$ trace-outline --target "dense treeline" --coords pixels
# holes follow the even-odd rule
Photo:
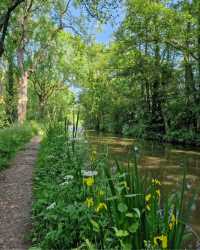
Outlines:
[[[129,0],[124,1],[124,12],[118,21],[122,20],[114,35],[114,39],[108,45],[98,44],[92,35],[90,29],[97,23],[104,23],[117,14],[116,8],[121,1],[109,0],[105,1],[71,0],[46,1],[28,0],[12,2],[5,0],[0,2],[0,53],[1,57],[0,72],[0,127],[5,126],[18,120],[21,124],[27,119],[45,119],[52,115],[66,116],[76,101],[74,94],[70,90],[69,85],[78,85],[82,90],[80,101],[82,107],[82,116],[85,126],[100,131],[108,131],[128,135],[149,138],[164,139],[170,141],[200,144],[200,2],[196,0],[169,1]]]
[[[21,123],[28,119],[43,119],[48,117],[53,114],[57,115],[61,113],[65,116],[74,102],[74,97],[68,88],[72,84],[77,83],[83,74],[82,68],[86,59],[84,55],[88,45],[93,39],[88,30],[92,23],[105,23],[112,15],[109,9],[116,9],[118,1],[112,0],[105,1],[75,0],[37,1],[39,0],[4,0],[0,2],[0,126],[3,127],[9,124],[17,121]]]
[[[126,0],[126,15],[115,35],[115,40],[110,44],[109,48],[103,48],[93,55],[90,55],[94,61],[92,74],[90,74],[86,85],[90,89],[83,92],[82,101],[87,112],[84,117],[87,126],[100,130],[109,131],[130,135],[164,139],[172,141],[188,142],[191,143],[200,142],[198,134],[200,130],[200,2],[195,0],[191,1],[180,1],[176,2],[170,1],[137,1]]]

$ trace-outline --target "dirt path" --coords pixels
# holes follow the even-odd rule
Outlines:
[[[36,158],[40,140],[39,137],[35,137],[27,145],[23,151],[19,152],[15,158],[11,163],[11,167],[4,171],[0,173],[0,250],[26,250],[29,248],[29,244],[27,240],[25,240],[25,236],[30,229],[30,220],[32,188],[32,174],[33,168]]]

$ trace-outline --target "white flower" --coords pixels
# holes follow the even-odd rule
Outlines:
[[[97,175],[99,173],[97,171],[85,170],[81,170],[82,177],[83,176],[88,177],[92,177]]]
[[[47,207],[47,210],[53,209],[56,205],[56,203],[54,201],[52,204]]]
[[[66,181],[62,183],[61,182],[60,186],[68,185],[69,183],[69,181]]]
[[[66,175],[64,178],[64,180],[69,181],[69,180],[73,180],[75,178],[71,175]]]

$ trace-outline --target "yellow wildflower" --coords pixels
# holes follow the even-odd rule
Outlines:
[[[174,214],[172,214],[171,221],[173,224],[178,224],[178,220],[176,218]]]
[[[146,205],[146,208],[149,212],[150,210],[150,206],[148,205]]]
[[[93,185],[94,183],[94,177],[87,177],[89,178],[84,178],[83,180],[83,184],[84,184],[89,187]]]
[[[101,190],[98,192],[99,197],[100,196],[104,196],[105,194],[105,192]]]
[[[147,194],[145,197],[145,201],[148,202],[151,198],[151,194]]]
[[[162,235],[160,236],[154,237],[154,245],[157,246],[158,246],[159,243],[157,242],[160,241],[163,249],[166,249],[168,244],[167,236],[166,235]]]
[[[160,189],[156,190],[156,192],[159,198],[160,198],[160,190],[158,190]]]
[[[95,161],[96,159],[97,152],[95,151],[96,150],[92,151],[90,159],[92,160],[90,161]]]
[[[104,209],[107,210],[107,205],[103,202],[99,203],[99,204],[96,209],[97,214],[99,211]]]
[[[89,208],[95,205],[94,204],[93,198],[87,198],[85,202],[85,203],[87,206]]]
[[[4,104],[4,97],[2,96],[0,96],[0,104]]]
[[[171,231],[173,227],[173,222],[172,224],[170,221],[169,226],[170,231]]]
[[[155,178],[156,179],[152,179],[152,184],[158,185],[162,185],[161,184],[159,180]]]
[[[172,229],[176,223],[177,225],[178,223],[178,222],[174,214],[172,214],[170,223],[169,224],[169,229],[172,230]]]

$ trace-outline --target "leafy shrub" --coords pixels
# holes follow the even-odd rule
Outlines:
[[[200,138],[199,134],[196,133],[191,130],[180,129],[178,130],[172,130],[168,131],[168,133],[164,136],[164,140],[169,142],[176,143],[187,144],[196,145],[200,145]]]
[[[1,170],[7,166],[9,161],[22,146],[31,139],[32,136],[37,133],[37,132],[36,128],[33,128],[30,124],[26,124],[22,126],[18,125],[13,125],[13,126],[2,129],[0,129],[0,170]]]

